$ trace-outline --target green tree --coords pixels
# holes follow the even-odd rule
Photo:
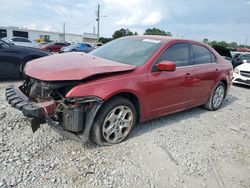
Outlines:
[[[236,42],[232,42],[229,44],[230,48],[237,48],[238,46]]]
[[[112,39],[113,41],[113,38],[109,38],[101,37],[99,38],[99,42],[100,42],[104,44],[111,41]]]
[[[115,31],[113,35],[112,36],[114,39],[119,38],[125,36],[135,35],[134,34],[134,33],[128,29],[121,28],[120,30]],[[135,33],[137,33],[136,31]]]
[[[144,35],[159,35],[168,36],[172,36],[172,33],[171,32],[167,32],[163,30],[161,30],[157,28],[151,28],[153,29],[147,28],[149,29],[145,30]]]
[[[209,43],[209,40],[206,38],[204,38],[203,41],[205,43]]]

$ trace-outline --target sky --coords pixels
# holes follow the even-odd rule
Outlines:
[[[181,37],[200,41],[207,37],[210,40],[224,40],[228,42],[236,41],[241,44],[250,44],[250,0],[181,0],[1,0],[0,13],[0,26],[15,26],[41,30],[62,32],[63,28],[63,24],[65,21],[67,33],[83,34],[85,32],[93,33],[94,27],[97,28],[96,15],[97,6],[99,3],[101,7],[100,30],[100,36],[107,37],[111,37],[115,30],[122,28],[127,28],[133,31],[137,31],[139,34],[143,34],[146,29],[155,27],[166,31],[170,31],[175,37]]]

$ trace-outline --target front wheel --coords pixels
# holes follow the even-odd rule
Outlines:
[[[214,90],[212,94],[209,99],[209,100],[204,106],[204,108],[212,111],[218,110],[220,107],[221,106],[226,94],[226,88],[225,83],[224,85],[221,81],[216,88]]]
[[[103,106],[98,113],[93,125],[91,129],[91,137],[90,137],[92,141],[101,146],[104,145],[111,145],[119,143],[125,140],[131,132],[133,128],[136,123],[137,113],[136,115],[136,110],[133,104],[128,100],[124,98],[119,97],[115,97],[103,105]]]

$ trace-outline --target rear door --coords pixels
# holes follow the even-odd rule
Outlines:
[[[148,91],[146,91],[147,95],[147,110],[149,118],[160,116],[166,114],[170,112],[181,110],[186,108],[192,99],[192,78],[193,68],[192,63],[190,57],[190,43],[176,43],[167,48],[161,55],[158,59],[155,64],[157,64],[163,61],[170,61],[175,62],[177,67],[175,71],[171,72],[158,71],[155,65],[150,73],[149,72],[148,79]]]
[[[214,55],[213,54],[207,47],[197,44],[192,44],[191,47],[194,66],[193,77],[193,94],[194,102],[198,103],[202,103],[206,101],[210,95],[214,85],[218,80],[220,75],[219,74],[219,66]]]

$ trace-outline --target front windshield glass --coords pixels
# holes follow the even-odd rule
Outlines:
[[[145,63],[152,55],[162,44],[162,41],[158,40],[148,39],[138,38],[134,38],[130,37],[132,38],[123,38],[115,40],[104,45],[91,52],[90,53],[90,54],[110,60],[132,65],[141,65]]]

